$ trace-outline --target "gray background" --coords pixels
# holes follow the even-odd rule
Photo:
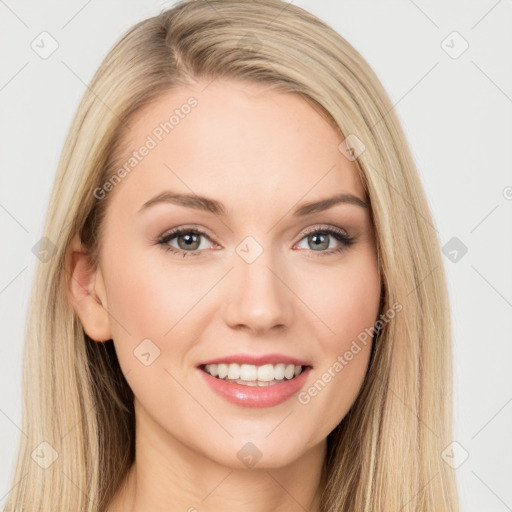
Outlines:
[[[508,1],[415,1],[298,0],[294,2],[328,22],[364,56],[376,72],[391,97],[407,135],[433,212],[442,246],[447,244],[445,262],[453,314],[455,392],[453,445],[441,456],[456,468],[463,512],[512,511],[512,371],[511,325],[512,321],[512,174],[511,170],[512,122],[512,3]],[[174,2],[74,0],[65,2],[0,0],[0,109],[0,227],[1,231],[0,272],[0,319],[2,327],[0,355],[0,506],[4,504],[18,440],[20,436],[22,347],[26,310],[35,261],[32,248],[38,241],[58,158],[72,117],[89,80],[112,44],[133,23],[155,14]],[[50,47],[50,37],[39,35],[46,30],[59,45],[53,54],[43,59],[31,46]],[[466,255],[460,251],[461,243],[467,247]],[[465,40],[469,46],[460,56]]]

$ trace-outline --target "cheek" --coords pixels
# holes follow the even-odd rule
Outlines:
[[[329,432],[340,422],[355,401],[365,377],[372,348],[372,329],[379,313],[380,289],[376,262],[371,252],[363,254],[359,252],[352,260],[347,260],[334,272],[325,273],[325,279],[312,281],[308,294],[310,298],[308,305],[322,321],[316,323],[319,363],[316,367],[314,376],[298,399],[301,404],[308,409],[312,416],[324,415],[326,428]],[[324,282],[323,286],[319,287],[318,282]]]
[[[310,308],[322,321],[319,325],[319,339],[325,342],[324,348],[326,352],[340,351],[361,333],[373,326],[378,316],[380,300],[380,289],[378,271],[375,259],[370,251],[360,251],[354,254],[335,269],[330,269],[322,275],[318,275],[307,284],[308,290],[303,292],[304,296],[311,297],[307,303]]]
[[[125,256],[113,259],[109,269],[109,309],[114,317],[125,329],[115,325],[112,326],[121,337],[126,337],[126,331],[131,333],[134,343],[140,338],[146,337],[161,340],[184,316],[193,315],[193,309],[208,289],[208,283],[197,279],[197,274],[176,263],[172,263],[171,256],[162,249],[155,247],[138,251],[126,252]]]
[[[108,278],[108,308],[111,315],[111,325],[116,353],[122,369],[131,388],[139,401],[149,407],[155,406],[157,397],[170,398],[181,390],[168,372],[174,373],[174,368],[181,365],[202,326],[197,320],[199,308],[195,307],[208,289],[208,282],[202,284],[194,280],[194,273],[169,261],[171,256],[161,249],[156,247],[144,250],[126,249],[112,252],[110,261],[105,261]]]

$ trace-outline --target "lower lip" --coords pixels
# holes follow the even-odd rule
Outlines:
[[[299,391],[303,386],[312,367],[308,367],[295,378],[288,380],[284,379],[277,384],[266,386],[248,386],[225,381],[212,376],[200,368],[199,371],[203,376],[206,381],[215,392],[230,402],[237,405],[247,407],[269,407],[277,405],[287,400]]]

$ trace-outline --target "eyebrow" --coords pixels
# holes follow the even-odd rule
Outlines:
[[[222,203],[213,199],[193,194],[187,194],[177,193],[170,191],[165,191],[144,203],[138,213],[145,211],[150,207],[156,204],[165,203],[201,210],[212,213],[219,216],[227,216],[227,211]],[[360,198],[350,193],[342,193],[337,195],[319,200],[302,204],[293,211],[292,215],[297,216],[303,216],[326,210],[338,204],[349,204],[368,209],[367,203]]]

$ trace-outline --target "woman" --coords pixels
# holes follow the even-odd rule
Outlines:
[[[303,9],[275,0],[247,2],[186,0],[130,29],[104,59],[80,105],[64,148],[51,198],[44,235],[57,248],[53,258],[37,267],[27,331],[23,418],[24,433],[6,510],[140,511],[187,510],[434,511],[458,511],[454,474],[440,456],[451,434],[451,347],[448,301],[440,251],[428,205],[404,135],[387,95],[367,63],[339,34]]]

